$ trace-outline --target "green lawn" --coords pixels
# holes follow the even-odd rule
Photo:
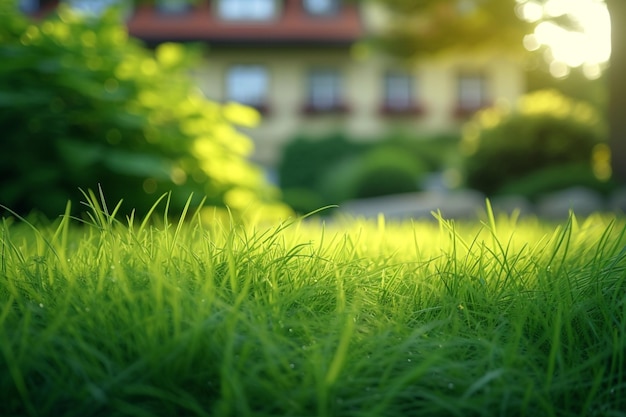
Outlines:
[[[0,416],[452,416],[626,416],[626,218],[598,216],[549,224],[534,219],[494,218],[488,209],[483,222],[434,221],[394,223],[358,220],[299,220],[276,225],[242,224],[187,214],[185,221],[168,222],[154,215],[146,223],[133,218],[123,224],[115,221],[92,200],[92,218],[85,224],[64,215],[51,225],[37,226],[7,217],[0,227]]]

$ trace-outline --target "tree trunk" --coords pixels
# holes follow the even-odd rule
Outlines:
[[[613,173],[614,179],[621,183],[626,185],[626,0],[607,0],[607,4],[611,16],[612,44],[612,51],[608,76],[609,80],[609,99],[608,116],[610,132],[609,142],[611,147]]]

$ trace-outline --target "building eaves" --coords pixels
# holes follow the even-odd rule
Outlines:
[[[202,2],[183,14],[165,14],[150,6],[138,6],[127,23],[130,34],[149,43],[157,43],[167,41],[185,42],[190,41],[200,41],[227,44],[240,44],[323,45],[345,45],[360,40],[366,35],[357,4],[351,2],[343,5],[336,15],[322,17],[312,16],[303,9],[301,0],[286,0],[280,14],[270,21],[253,22],[226,21],[217,17],[209,2]]]

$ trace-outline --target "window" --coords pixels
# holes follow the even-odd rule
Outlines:
[[[321,16],[332,15],[337,13],[339,4],[338,5],[339,0],[303,0],[305,9],[309,14],[317,16]]]
[[[29,14],[30,14],[34,13],[38,11],[40,7],[40,1],[38,0],[19,0],[18,5],[19,10],[24,13]]]
[[[414,91],[415,79],[410,73],[401,71],[394,71],[386,72],[384,80],[384,98],[383,111],[386,113],[410,113],[419,112],[419,108],[415,104]]]
[[[266,106],[269,86],[269,76],[266,68],[260,65],[234,65],[228,71],[226,81],[226,89],[227,99],[257,108],[261,109]]]
[[[458,79],[458,101],[457,114],[461,116],[468,115],[480,109],[488,104],[487,95],[487,86],[486,77],[482,74],[461,74]]]
[[[105,13],[107,9],[111,7],[123,3],[119,0],[66,0],[70,7],[75,10],[86,15],[95,17],[100,16]]]
[[[166,14],[182,14],[188,11],[190,4],[189,0],[157,0],[156,5],[159,12]]]
[[[270,20],[276,16],[277,12],[276,0],[219,0],[218,5],[218,13],[221,18],[228,20]]]
[[[340,76],[338,71],[333,69],[316,69],[309,72],[308,87],[308,97],[307,111],[312,112],[320,112],[342,110],[341,96]]]

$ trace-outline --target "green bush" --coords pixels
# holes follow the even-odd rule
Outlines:
[[[393,133],[383,139],[384,143],[402,148],[407,152],[423,163],[425,168],[430,172],[433,172],[445,170],[458,152],[458,148],[461,137],[460,133],[452,132],[447,132],[435,134],[409,134],[400,132],[398,133]]]
[[[338,162],[328,169],[320,178],[318,184],[319,193],[324,196],[325,200],[328,204],[339,204],[342,202],[356,197],[355,186],[357,180],[362,170],[363,158],[363,154],[348,157]]]
[[[449,151],[458,144],[458,138],[450,137],[417,138],[404,135],[392,134],[382,138],[376,142],[361,142],[349,139],[342,134],[336,133],[327,137],[319,138],[298,137],[286,145],[279,168],[280,182],[285,202],[298,212],[310,212],[325,205],[338,204],[349,199],[362,198],[414,191],[418,190],[418,180],[421,175],[429,171],[442,168]]]
[[[355,180],[354,193],[354,198],[364,198],[418,191],[419,190],[418,181],[419,177],[426,172],[426,167],[421,165],[413,156],[407,154],[403,149],[389,146],[384,146],[373,150],[363,156],[359,173]]]
[[[126,200],[125,207],[136,208],[138,213],[146,212],[160,194],[172,191],[170,210],[181,209],[192,191],[199,198],[207,196],[208,204],[221,205],[228,204],[233,210],[244,209],[255,202],[271,197],[272,191],[264,182],[260,171],[246,160],[252,146],[249,139],[238,133],[232,124],[253,125],[259,117],[255,111],[238,105],[221,106],[203,99],[187,72],[200,54],[176,44],[163,44],[152,53],[130,38],[117,13],[113,11],[99,19],[81,16],[64,5],[59,6],[58,13],[35,23],[19,13],[15,2],[4,2],[0,7],[0,146],[0,203],[22,214],[35,209],[49,215],[63,212],[67,200],[82,199],[79,189],[96,189],[99,184],[110,201]]]
[[[380,145],[367,152],[354,158],[344,160],[327,172],[322,181],[322,190],[335,204],[350,199],[364,198],[417,191],[419,190],[418,183],[419,177],[426,172],[425,166],[401,148],[388,145]]]
[[[461,149],[465,152],[464,167],[467,186],[483,191],[488,194],[495,194],[508,184],[540,170],[563,165],[580,164],[591,167],[593,148],[606,138],[604,125],[600,116],[590,105],[570,99],[552,90],[533,92],[521,98],[517,106],[511,110],[501,107],[494,107],[478,113],[465,127]]]
[[[588,164],[566,164],[540,169],[517,180],[513,180],[500,188],[499,193],[524,196],[531,200],[535,200],[539,197],[544,194],[577,186],[581,186],[590,189],[594,190],[604,195],[608,195],[618,187],[613,181],[604,181],[597,178],[592,169]]]
[[[284,148],[281,162],[278,169],[284,202],[300,213],[310,212],[326,205],[336,204],[341,201],[326,181],[328,172],[361,154],[372,145],[351,141],[341,133],[335,133],[329,136],[318,138],[300,136],[289,142]]]
[[[329,136],[318,138],[300,136],[293,139],[284,147],[281,161],[278,168],[281,188],[299,187],[317,189],[320,178],[327,170],[342,160],[358,155],[368,148],[367,144],[351,141],[341,133],[335,133]]]

